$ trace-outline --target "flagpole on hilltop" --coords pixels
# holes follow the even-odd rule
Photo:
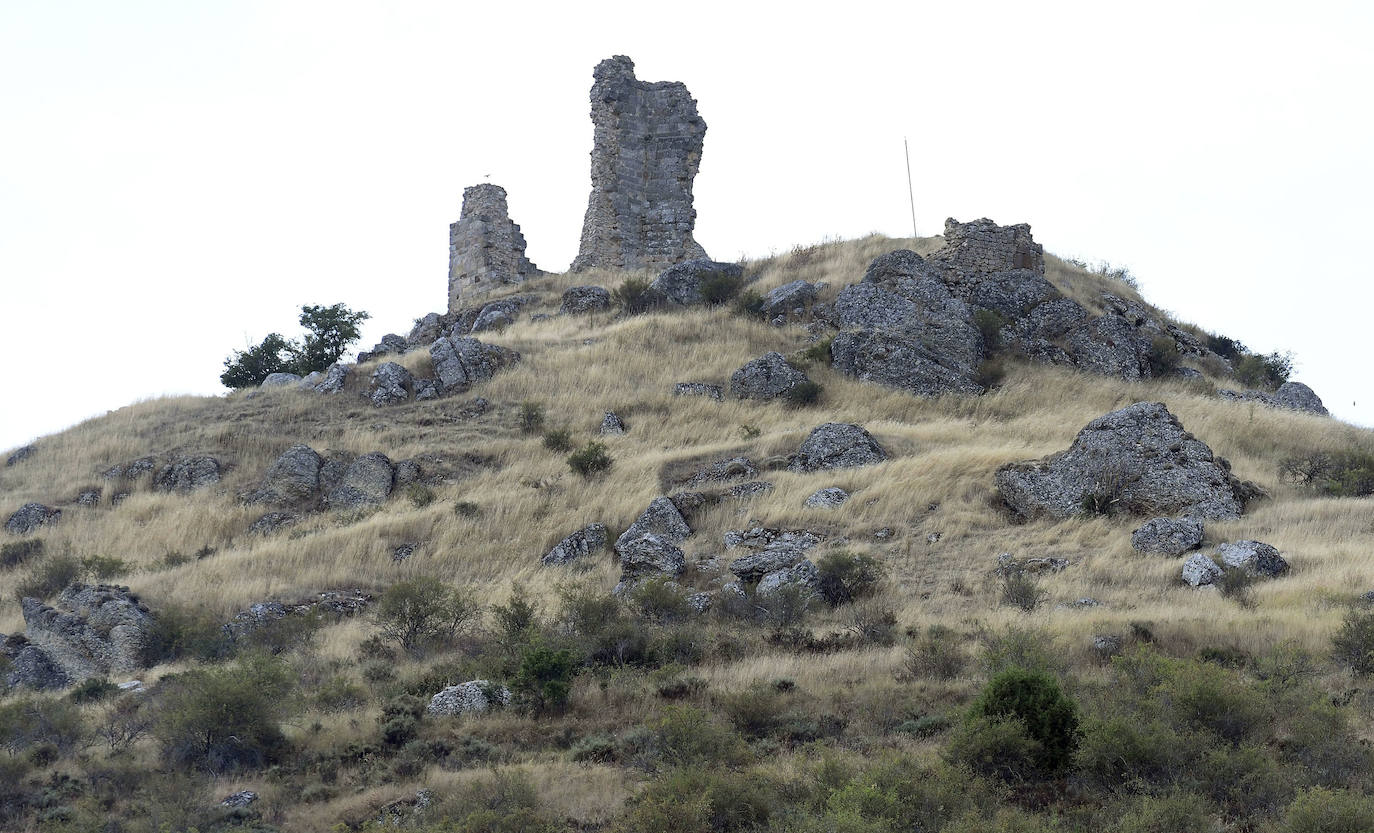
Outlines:
[[[917,237],[916,218],[914,207],[914,190],[912,184],[908,141],[904,135],[904,151],[906,159],[906,165],[908,177],[908,186],[911,209],[911,215],[913,231],[913,238]]]

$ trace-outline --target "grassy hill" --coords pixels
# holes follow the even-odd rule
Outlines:
[[[924,399],[846,377],[805,352],[813,344],[802,326],[775,328],[725,306],[646,314],[532,317],[557,311],[561,291],[576,284],[619,285],[625,273],[544,276],[517,289],[540,298],[513,326],[480,338],[521,352],[521,363],[460,396],[374,409],[359,396],[371,366],[360,367],[342,396],[284,389],[140,402],[40,441],[33,457],[0,471],[5,514],[30,501],[65,507],[61,522],[35,531],[43,553],[0,571],[5,588],[37,587],[55,564],[84,559],[158,611],[179,610],[187,647],[140,675],[148,732],[125,745],[98,740],[121,698],[67,706],[69,695],[10,693],[0,705],[0,731],[7,731],[8,830],[360,829],[391,814],[417,829],[836,830],[1354,830],[1312,815],[1318,805],[1370,819],[1366,758],[1374,699],[1332,652],[1332,635],[1362,614],[1357,595],[1374,587],[1374,534],[1370,498],[1329,497],[1280,476],[1288,458],[1374,448],[1371,433],[1319,416],[1217,398],[1225,376],[1124,382],[1068,369],[1008,361],[1002,383],[984,395]],[[851,603],[765,617],[685,614],[670,589],[607,602],[620,572],[612,554],[575,568],[541,566],[539,558],[563,537],[594,521],[618,535],[685,470],[740,454],[762,462],[792,453],[823,422],[861,423],[890,455],[878,465],[808,474],[766,469],[771,493],[714,504],[692,519],[687,558],[727,561],[722,534],[761,525],[823,533],[814,561],[837,552],[874,559],[884,574],[873,593]],[[1207,524],[1208,543],[1251,538],[1274,544],[1293,566],[1288,575],[1223,594],[1182,585],[1179,558],[1140,555],[1129,543],[1142,518],[1110,515],[1019,523],[999,500],[992,475],[1000,465],[1062,451],[1089,420],[1137,401],[1163,401],[1187,429],[1269,494],[1237,520]],[[251,649],[198,655],[193,641],[254,603],[355,587],[371,594],[422,576],[462,589],[484,609],[476,627],[413,652],[379,644],[374,613],[316,623],[256,660]],[[317,513],[271,537],[246,532],[263,510],[240,501],[284,449],[301,442],[317,449],[421,461],[421,480],[374,510]],[[168,711],[191,708],[177,692],[218,672],[273,692],[282,739],[259,766],[179,766],[167,747]],[[989,680],[1011,665],[1045,671],[1078,707],[1077,758],[1057,768],[967,717]],[[479,716],[404,718],[404,700],[469,680],[528,681],[530,646],[568,651],[576,669],[566,707],[519,704]],[[798,279],[826,282],[822,302],[861,277],[869,260],[898,247],[931,253],[942,241],[874,238],[804,248],[745,266],[758,292]],[[726,382],[737,367],[771,349],[790,357],[824,388],[814,407],[672,395],[676,381]],[[226,466],[217,486],[180,495],[138,485],[116,506],[101,471],[140,456],[204,453]],[[542,408],[545,430],[566,429],[575,445],[603,441],[614,465],[585,479],[520,420],[527,402]],[[1131,287],[1048,256],[1046,275],[1064,295],[1098,312],[1104,290],[1140,302]],[[1004,603],[1007,582],[993,574],[998,554],[1068,559],[1068,568],[1031,577],[1032,610]],[[593,601],[647,648],[631,661],[594,660]],[[1122,714],[1159,731],[1133,747],[1102,727]],[[840,509],[804,509],[806,496],[833,485],[853,495]],[[0,598],[0,633],[24,630],[15,591]],[[71,722],[68,734],[20,732],[34,713]],[[219,809],[217,800],[242,788],[262,796],[244,812]],[[697,566],[680,580],[689,589],[717,587],[719,573]],[[596,433],[607,409],[630,425],[621,437]],[[513,628],[514,598],[537,610],[533,626]],[[67,506],[84,488],[105,487],[98,507]],[[1122,658],[1109,662],[1093,637],[1119,637]],[[423,349],[398,359],[419,376],[430,374]],[[389,743],[386,720],[415,723]],[[273,690],[264,662],[286,678]],[[1186,749],[1169,759],[1149,743]],[[1245,725],[1218,729],[1220,712]]]

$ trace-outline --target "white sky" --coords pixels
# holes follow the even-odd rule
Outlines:
[[[1374,223],[1374,4],[1329,2],[975,3],[580,3],[106,2],[0,0],[0,363],[0,450],[139,399],[170,393],[217,393],[224,357],[275,330],[294,337],[300,304],[341,302],[372,313],[361,348],[445,305],[448,224],[456,219],[463,187],[487,180],[504,186],[539,267],[562,271],[576,252],[589,186],[591,68],[605,56],[629,54],[641,79],[685,81],[709,126],[696,190],[697,238],[716,259],[764,255],[828,238],[911,232],[901,140],[910,137],[920,233],[939,233],[947,216],[1028,223],[1049,252],[1129,266],[1152,302],[1261,351],[1293,350],[1298,373],[1340,418],[1373,426],[1369,235]]]

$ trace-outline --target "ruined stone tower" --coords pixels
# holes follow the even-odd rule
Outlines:
[[[460,219],[450,226],[450,262],[448,292],[448,308],[451,313],[460,307],[459,298],[466,299],[506,284],[520,283],[541,272],[525,256],[526,242],[518,226],[509,219],[506,191],[495,184],[480,184],[464,189]]]
[[[633,62],[626,56],[614,56],[597,65],[590,97],[594,136],[591,164],[592,189],[584,222],[579,253],[572,265],[573,271],[591,268],[661,269],[689,259],[707,256],[694,239],[693,181],[699,167],[706,127],[686,86],[679,82],[645,82],[635,79]]]

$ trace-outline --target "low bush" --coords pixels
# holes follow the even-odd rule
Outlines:
[[[692,609],[685,595],[677,584],[665,575],[640,581],[628,594],[629,601],[634,610],[642,617],[650,621],[662,623],[682,620],[690,616]]]
[[[1341,626],[1332,637],[1332,657],[1338,663],[1360,677],[1374,672],[1374,611],[1363,611],[1353,610],[1345,616]]]
[[[1253,354],[1243,355],[1235,365],[1236,378],[1242,384],[1248,387],[1273,390],[1289,380],[1293,367],[1293,358],[1291,353],[1280,353],[1276,352],[1267,355]]]
[[[103,677],[93,677],[85,680],[73,688],[68,693],[68,697],[72,702],[80,703],[97,702],[108,698],[120,692],[118,686]]]
[[[1030,746],[1021,746],[1018,741],[1012,745],[1028,754],[1036,769],[1045,773],[1056,773],[1068,767],[1079,740],[1077,705],[1062,692],[1057,681],[1046,672],[1012,668],[998,674],[989,681],[970,709],[967,725],[976,730],[982,730],[1015,722],[1031,742]],[[1010,738],[1010,730],[1004,728],[995,731],[1007,731]]]
[[[639,278],[627,278],[622,284],[612,291],[612,298],[623,310],[626,314],[635,315],[643,313],[655,308],[661,304],[661,298],[657,292],[650,291],[650,281]]]
[[[542,432],[545,421],[545,409],[540,403],[532,401],[525,401],[520,404],[519,421],[521,432],[525,434],[536,434]]]
[[[1343,451],[1334,453],[1320,452],[1290,457],[1282,461],[1279,468],[1280,476],[1290,482],[1308,487],[1330,497],[1365,497],[1374,494],[1374,454],[1361,451]]]
[[[526,647],[521,657],[518,671],[509,684],[516,704],[533,713],[560,712],[566,707],[571,691],[572,682],[576,667],[572,653],[566,649],[556,649],[540,644],[533,644]]]
[[[817,563],[820,593],[832,607],[872,595],[880,586],[886,575],[883,565],[871,556],[854,554],[844,550],[837,550],[822,557]]]
[[[856,775],[850,782],[829,794],[825,801],[826,819],[836,826],[821,829],[867,833],[881,831],[942,831],[953,820],[972,814],[982,815],[991,809],[1000,792],[995,785],[980,778],[966,768],[944,763],[926,765],[907,756],[890,755]]]
[[[1044,599],[1045,595],[1038,582],[1034,576],[1021,570],[1010,570],[1000,578],[1000,598],[1001,604],[1013,607],[1028,613],[1034,611]]]
[[[457,501],[454,505],[454,511],[455,515],[471,519],[480,515],[482,510],[479,504],[471,501]]]
[[[1178,368],[1181,358],[1176,341],[1172,338],[1165,336],[1157,336],[1151,342],[1147,357],[1152,376],[1157,378],[1170,375]]]
[[[287,667],[275,659],[259,656],[234,666],[195,669],[169,680],[159,702],[151,733],[159,742],[164,762],[171,766],[189,768],[217,775],[244,769],[260,767],[277,759],[287,745],[279,723],[291,713],[293,681]]]
[[[820,384],[813,381],[805,381],[792,386],[783,395],[784,402],[791,408],[801,408],[814,406],[820,404],[823,388]]]
[[[416,509],[423,508],[431,504],[435,500],[435,495],[432,489],[424,484],[416,483],[412,483],[405,489],[405,496]]]
[[[377,719],[380,729],[382,742],[389,747],[401,747],[413,740],[418,733],[420,723],[426,712],[426,702],[417,696],[403,694],[388,701],[382,706],[381,713]]]
[[[36,746],[50,746],[60,754],[65,754],[79,746],[88,734],[80,709],[69,700],[30,696],[23,696],[0,703],[0,746],[11,756],[17,756]]]
[[[50,556],[36,567],[25,581],[19,583],[15,590],[15,598],[20,599],[30,597],[46,600],[71,584],[80,580],[83,573],[82,565],[74,556],[68,555]]]
[[[727,303],[739,295],[744,285],[744,277],[722,273],[715,273],[710,275],[702,281],[700,291],[704,302],[709,306],[717,306]]]
[[[748,290],[739,294],[734,303],[734,309],[737,314],[747,318],[759,318],[763,315],[764,297],[754,290]]]
[[[1000,630],[990,630],[979,633],[983,645],[980,660],[983,672],[991,677],[1010,668],[1019,668],[1033,670],[1058,671],[1064,668],[1063,651],[1055,645],[1053,637],[1049,633],[1036,629],[1012,625]]]
[[[651,783],[629,803],[625,813],[611,829],[619,833],[729,833],[765,829],[781,801],[776,789],[760,776],[725,772],[713,768],[695,767],[677,771]]]
[[[544,432],[542,439],[543,445],[549,450],[557,452],[566,452],[571,450],[574,446],[570,431],[566,429],[555,429]]]
[[[599,442],[590,442],[586,446],[570,455],[567,459],[568,464],[572,471],[586,479],[590,479],[595,475],[605,472],[611,468],[613,461],[604,444]]]
[[[175,604],[165,604],[157,610],[152,626],[144,633],[143,654],[145,664],[151,666],[159,663],[184,659],[213,662],[229,659],[236,653],[236,647],[232,638],[224,629],[223,622],[206,610]]]
[[[706,712],[691,706],[670,705],[665,707],[659,719],[649,726],[649,740],[653,748],[641,750],[641,758],[650,768],[699,765],[720,766],[737,766],[749,760],[751,755],[740,737],[730,729],[714,721]]]
[[[96,581],[102,583],[126,574],[132,571],[132,565],[120,558],[109,556],[94,555],[81,558],[81,565],[84,573]]]
[[[829,365],[832,361],[831,347],[834,337],[828,337],[812,344],[800,352],[801,359],[806,362]]]
[[[995,311],[979,307],[975,309],[973,316],[974,322],[983,338],[984,346],[987,352],[995,352],[1002,346],[1000,332],[1006,321],[1000,314]]]
[[[951,680],[958,676],[967,664],[967,659],[960,644],[960,636],[954,631],[944,626],[932,625],[922,634],[916,637],[906,650],[906,669],[917,679],[933,678],[940,680]]]
[[[44,551],[43,539],[33,538],[0,545],[0,568],[13,568],[33,559],[40,557]]]
[[[475,622],[481,616],[481,608],[467,593],[445,584],[434,578],[424,576],[395,583],[385,591],[379,600],[374,614],[382,635],[385,639],[396,642],[406,651],[415,651],[431,643],[451,640],[459,631]]]
[[[1278,829],[1282,833],[1363,833],[1374,829],[1374,797],[1356,792],[1340,789],[1325,789],[1318,787],[1304,792],[1297,796],[1289,806]]]

